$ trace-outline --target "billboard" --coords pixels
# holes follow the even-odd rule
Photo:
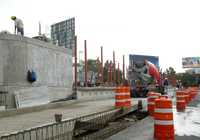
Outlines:
[[[129,65],[132,66],[136,64],[134,63],[144,63],[144,60],[147,60],[154,64],[158,69],[159,67],[159,57],[157,56],[152,56],[144,55],[140,55],[130,54],[129,57]]]
[[[200,57],[186,57],[182,58],[182,64],[183,68],[200,68]]]

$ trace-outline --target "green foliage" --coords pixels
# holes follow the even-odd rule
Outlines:
[[[87,62],[88,66],[88,71],[92,71],[96,73],[97,71],[96,60],[90,59],[89,58]]]
[[[105,72],[103,72],[104,82],[106,82],[108,81],[108,71],[109,65],[109,61],[106,61],[104,65],[103,71]],[[116,81],[118,81],[118,70],[116,67]],[[120,69],[120,84],[122,80],[122,72]],[[114,78],[114,76],[111,77]]]
[[[97,64],[97,60],[92,59],[88,59],[88,63],[87,61],[88,67],[88,71],[93,71],[95,73],[99,72],[98,71]],[[108,70],[110,62],[108,61],[106,61],[104,65],[103,72],[104,82],[107,82],[108,80]],[[118,70],[116,67],[116,81],[118,81]],[[122,72],[120,69],[120,84],[122,80]],[[113,74],[112,77],[114,78]]]
[[[175,75],[176,74],[176,70],[175,72],[174,68],[170,67],[166,69],[164,73],[164,74],[169,75]]]
[[[183,86],[185,87],[192,86],[196,86],[197,84],[197,79],[196,75],[187,73],[180,73],[182,74],[177,74],[177,79],[181,81]]]
[[[181,82],[184,87],[193,86],[197,86],[198,79],[197,75],[188,73],[175,73],[177,72],[173,69],[175,68],[170,67],[166,69],[163,74],[165,78],[166,77],[174,77]]]

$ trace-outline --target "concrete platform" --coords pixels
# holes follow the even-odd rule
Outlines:
[[[22,130],[38,126],[43,125],[47,123],[54,122],[54,114],[59,113],[63,114],[63,119],[71,119],[73,118],[91,114],[94,113],[105,111],[109,110],[114,108],[114,104],[115,100],[111,99],[112,100],[99,100],[83,102],[74,102],[65,106],[63,106],[56,108],[51,108],[34,112],[29,112],[31,111],[27,109],[25,110],[29,113],[21,114],[13,114],[13,116],[4,117],[0,118],[0,136],[13,132]],[[138,99],[132,99],[132,105],[137,105]],[[144,107],[146,107],[146,99],[139,99],[144,101]]]

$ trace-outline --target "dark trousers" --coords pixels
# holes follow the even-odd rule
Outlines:
[[[22,28],[17,28],[17,33],[19,33],[20,32],[23,37],[24,35],[24,29]]]

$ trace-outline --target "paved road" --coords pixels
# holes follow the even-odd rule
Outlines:
[[[35,112],[24,114],[12,116],[8,117],[0,118],[0,136],[4,134],[16,131],[27,129],[33,127],[39,126],[47,123],[54,122],[54,114],[57,113],[62,113],[63,115],[63,119],[69,119],[94,113],[108,110],[114,108],[114,101],[116,100],[112,99],[114,100],[103,100],[95,101],[79,102],[68,105],[65,107],[52,109],[42,110],[44,111]],[[135,104],[136,106],[137,102],[134,98],[133,103],[134,106]]]
[[[188,105],[185,112],[177,112],[175,107],[173,110],[174,118],[175,136],[175,140],[200,140],[200,93],[199,96],[192,102]],[[148,117],[141,121],[140,121],[128,128],[107,139],[108,140],[153,140],[154,122],[152,118]]]

